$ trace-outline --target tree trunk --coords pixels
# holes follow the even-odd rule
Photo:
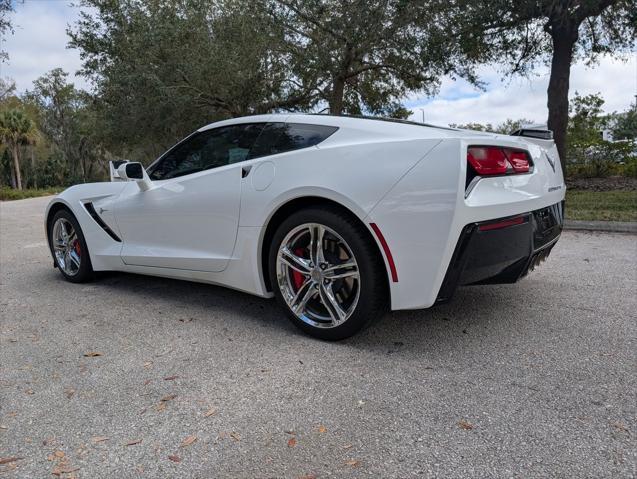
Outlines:
[[[33,176],[33,186],[36,190],[38,188],[37,181],[36,163],[35,160],[35,147],[32,143],[30,147],[31,167],[31,173]]]
[[[343,108],[343,102],[345,82],[342,78],[338,77],[333,80],[331,96],[329,103],[330,114],[335,115],[341,115]]]
[[[16,143],[13,147],[13,161],[15,173],[16,183],[16,187],[18,190],[22,190],[22,182],[20,169],[19,158],[19,145]]]
[[[10,179],[11,183],[11,187],[12,189],[16,189],[17,188],[16,181],[15,170],[12,164],[10,164],[10,169],[11,177]]]
[[[566,174],[566,138],[568,122],[569,104],[568,96],[570,72],[574,46],[577,39],[577,29],[574,33],[567,29],[557,29],[552,30],[553,48],[549,85],[547,91],[548,119],[547,123],[548,129],[552,130],[559,155],[563,172]]]

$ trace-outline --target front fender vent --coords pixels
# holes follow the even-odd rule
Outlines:
[[[95,210],[93,204],[90,202],[87,203],[83,203],[85,208],[90,215],[101,228],[114,240],[118,242],[122,241],[102,219]]]

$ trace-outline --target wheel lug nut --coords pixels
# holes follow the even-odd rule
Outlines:
[[[314,268],[314,266],[313,262],[310,262],[309,265],[310,268]]]
[[[325,269],[327,267],[326,263],[321,263],[320,267],[321,269]]]
[[[319,285],[317,282],[314,286],[315,289],[319,289]]]
[[[330,279],[325,279],[324,282],[325,285],[331,284],[329,283],[331,282]]]

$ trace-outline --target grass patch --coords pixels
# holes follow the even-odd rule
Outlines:
[[[8,201],[52,195],[57,194],[65,189],[60,187],[56,188],[34,189],[15,190],[9,187],[4,186],[0,188],[0,201]]]
[[[565,206],[566,219],[575,220],[598,221],[637,221],[637,191],[599,191],[567,190],[566,195],[566,208]]]

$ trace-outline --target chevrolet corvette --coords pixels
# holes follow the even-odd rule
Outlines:
[[[275,297],[296,326],[318,339],[337,340],[349,337],[387,310],[422,309],[450,300],[459,285],[515,283],[546,258],[562,232],[565,184],[551,131],[530,129],[502,135],[385,119],[303,114],[244,116],[207,125],[175,145],[147,167],[132,161],[110,162],[111,182],[73,185],[50,201],[45,214],[45,229],[54,264],[66,280],[76,283],[88,281],[99,271],[120,271],[222,285],[262,297]]]

